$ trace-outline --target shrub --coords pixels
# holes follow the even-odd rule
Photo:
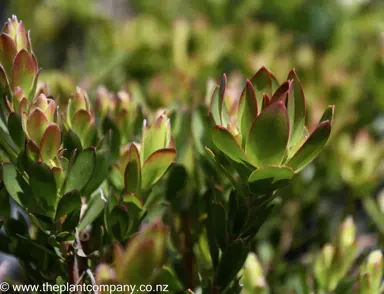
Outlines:
[[[290,72],[285,82],[280,83],[272,72],[263,66],[249,79],[238,97],[228,88],[226,74],[207,94],[212,99],[187,107],[171,107],[154,111],[140,98],[125,91],[114,94],[101,86],[91,100],[85,90],[78,88],[67,102],[52,96],[48,85],[39,82],[40,69],[24,24],[14,17],[6,23],[0,38],[1,133],[2,169],[1,209],[6,212],[10,197],[26,214],[15,218],[6,213],[0,223],[7,233],[0,235],[0,250],[18,256],[30,283],[73,284],[84,283],[93,284],[168,285],[170,293],[266,293],[269,287],[262,261],[254,253],[260,228],[271,217],[273,209],[284,196],[282,192],[322,150],[331,134],[335,106],[327,107],[316,126],[309,132],[305,125],[306,107],[305,91],[294,69]],[[303,293],[351,289],[355,286],[347,275],[357,257],[355,225],[352,218],[347,218],[333,243],[324,246],[311,260],[309,278],[294,274],[292,278],[300,277]],[[383,270],[382,254],[375,250],[358,270],[355,280],[359,293],[376,293],[380,287],[380,274]]]

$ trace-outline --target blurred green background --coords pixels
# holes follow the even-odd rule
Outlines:
[[[361,238],[368,240],[362,248],[383,246],[384,228],[383,156],[384,148],[384,1],[356,0],[193,0],[131,0],[85,0],[79,1],[57,0],[1,0],[0,21],[4,21],[14,13],[30,28],[35,52],[43,69],[41,80],[50,82],[52,94],[63,99],[68,98],[77,85],[86,89],[93,99],[98,85],[103,85],[114,91],[126,89],[134,95],[140,96],[154,109],[176,105],[196,105],[205,99],[207,79],[217,80],[224,71],[229,77],[229,87],[236,98],[243,87],[244,78],[250,78],[263,64],[272,70],[280,80],[285,79],[290,69],[295,68],[303,84],[308,102],[307,109],[307,124],[311,126],[318,121],[322,110],[329,104],[336,104],[335,127],[325,151],[283,192],[280,216],[268,222],[259,233],[261,258],[267,259],[270,250],[277,250],[289,260],[296,259],[311,246],[317,246],[330,239],[336,227],[345,216],[352,215],[357,223]],[[284,263],[275,275],[284,272]]]

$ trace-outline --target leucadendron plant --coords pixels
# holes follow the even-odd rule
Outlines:
[[[124,91],[118,92],[116,100],[101,98],[104,109],[96,102],[96,111],[85,89],[77,88],[65,107],[59,108],[59,104],[49,92],[49,86],[38,87],[39,67],[23,23],[14,16],[6,24],[0,36],[0,67],[1,125],[0,140],[2,153],[1,186],[1,205],[10,201],[8,196],[25,212],[25,216],[15,219],[6,217],[4,221],[6,235],[1,235],[0,250],[15,255],[20,259],[31,282],[40,283],[47,281],[55,283],[91,281],[102,256],[107,256],[113,242],[124,244],[131,239],[127,259],[118,270],[119,280],[123,282],[150,282],[143,274],[148,276],[165,261],[164,256],[168,227],[159,220],[144,217],[148,214],[146,203],[152,189],[161,179],[176,158],[176,150],[173,143],[169,120],[165,112],[149,114],[146,118],[140,115],[132,116],[136,104]],[[137,258],[137,266],[132,267],[131,258]],[[138,280],[125,276],[128,271]],[[83,278],[86,271],[90,272],[88,278]],[[142,131],[138,132],[138,125],[142,126]],[[144,237],[133,237],[138,234]]]
[[[269,217],[282,189],[318,156],[330,136],[334,112],[334,106],[328,107],[313,130],[306,129],[306,101],[303,88],[294,69],[289,74],[287,80],[280,84],[272,73],[263,66],[241,89],[227,87],[226,75],[214,89],[210,106],[193,100],[204,91],[198,88],[202,81],[193,82],[200,66],[193,69],[194,75],[184,76],[185,61],[183,21],[175,27],[175,61],[182,72],[179,79],[173,80],[174,71],[160,72],[144,95],[153,95],[144,100],[138,97],[137,87],[122,89],[114,93],[101,86],[97,88],[73,88],[66,97],[55,97],[48,83],[40,78],[40,69],[31,45],[31,39],[22,22],[13,17],[6,24],[0,36],[0,92],[1,96],[0,155],[2,161],[0,193],[0,226],[4,226],[4,234],[0,234],[0,251],[14,255],[19,259],[29,283],[109,285],[158,286],[171,293],[269,293],[275,290],[269,283],[270,268],[253,251],[259,230]],[[313,289],[327,293],[337,288],[356,259],[355,226],[349,218],[343,225],[336,241],[317,254],[311,268]],[[382,270],[382,254],[375,250],[368,258],[356,279],[359,293],[375,293],[380,286],[380,274],[375,274],[374,269]],[[15,218],[9,211],[10,203],[23,212]],[[154,109],[165,105],[168,109]]]
[[[302,86],[294,70],[289,73],[287,81],[280,85],[274,75],[263,66],[246,84],[238,101],[237,110],[231,117],[225,104],[226,76],[222,78],[220,86],[215,87],[210,107],[210,114],[215,125],[212,130],[212,140],[216,148],[226,156],[239,174],[243,184],[247,186],[252,194],[260,195],[268,193],[284,186],[299,172],[315,159],[324,146],[330,136],[334,110],[334,106],[330,106],[326,109],[317,126],[310,134],[305,126],[305,98]],[[213,152],[207,151],[213,156]]]
[[[316,127],[310,134],[305,126],[305,98],[301,83],[293,69],[290,73],[286,82],[279,84],[275,76],[263,66],[246,84],[238,99],[234,99],[233,92],[226,93],[227,78],[224,74],[219,85],[215,86],[210,104],[207,131],[210,137],[205,148],[212,164],[219,172],[227,177],[234,190],[229,189],[229,197],[221,196],[217,190],[224,190],[224,187],[214,188],[214,192],[208,196],[207,234],[210,253],[215,272],[212,284],[213,293],[232,293],[240,283],[233,281],[247,258],[249,247],[261,226],[272,211],[277,190],[285,186],[319,154],[330,136],[334,110],[333,105],[327,108]],[[256,283],[249,276],[246,283]]]

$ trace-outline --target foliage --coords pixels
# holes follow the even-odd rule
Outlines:
[[[172,293],[248,293],[380,293],[383,267],[382,248],[384,232],[384,193],[378,193],[383,173],[382,85],[383,49],[381,32],[384,10],[379,0],[348,4],[344,1],[297,1],[193,1],[186,5],[183,1],[167,0],[159,7],[157,1],[131,1],[138,14],[129,18],[112,17],[97,8],[95,1],[88,0],[80,5],[60,0],[46,1],[34,0],[27,3],[9,2],[10,12],[19,14],[32,30],[31,34],[13,17],[5,27],[0,42],[1,133],[2,185],[0,196],[0,217],[5,233],[0,235],[0,250],[18,256],[31,283],[84,281],[88,283],[168,284]],[[22,206],[28,216],[11,216],[9,202]],[[35,42],[32,50],[30,34]]]

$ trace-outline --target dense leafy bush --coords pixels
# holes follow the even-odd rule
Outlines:
[[[381,76],[384,52],[381,38],[383,7],[375,1],[350,5],[342,2],[270,1],[196,1],[187,6],[176,0],[166,0],[160,10],[156,1],[132,1],[139,14],[127,20],[108,17],[95,8],[94,1],[76,2],[56,0],[47,2],[35,0],[23,5],[14,0],[8,4],[29,24],[36,23],[31,33],[14,17],[7,22],[0,37],[0,57],[2,186],[0,196],[0,223],[5,234],[0,234],[0,251],[14,255],[19,259],[29,283],[163,284],[173,293],[382,293],[383,255],[378,249],[383,245],[384,221],[383,193],[379,193],[383,155],[381,116],[383,105]],[[12,206],[17,206],[26,213],[14,215]],[[49,70],[61,66],[63,71]]]

